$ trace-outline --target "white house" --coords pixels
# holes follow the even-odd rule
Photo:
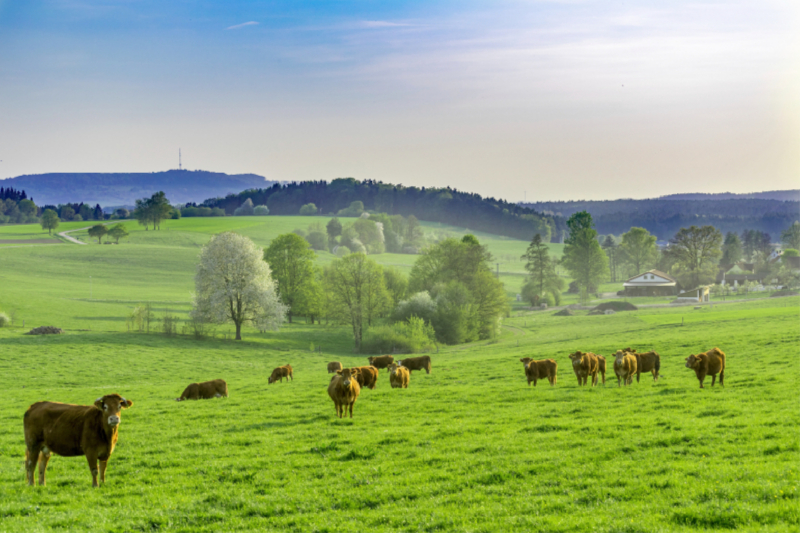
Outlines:
[[[677,281],[669,275],[654,269],[628,279],[623,285],[626,296],[659,296],[666,295],[671,296],[677,294]]]
[[[678,301],[694,302],[701,303],[710,301],[710,286],[702,286],[687,291],[681,292],[677,297]]]

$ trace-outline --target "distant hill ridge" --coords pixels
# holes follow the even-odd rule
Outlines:
[[[800,201],[800,189],[782,190],[747,193],[688,193],[666,195],[656,198],[666,200],[719,200],[742,199],[755,199],[785,201]]]
[[[180,170],[173,169],[168,171],[147,173],[54,173],[27,175],[0,180],[0,186],[24,190],[29,198],[33,197],[37,205],[83,202],[93,205],[98,203],[104,206],[133,205],[136,199],[146,197],[163,190],[172,203],[200,202],[211,197],[224,196],[247,189],[268,187],[276,183],[256,174],[243,174],[231,175],[219,172]]]

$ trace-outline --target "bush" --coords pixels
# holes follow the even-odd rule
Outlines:
[[[311,231],[306,238],[312,249],[317,250],[325,250],[327,247],[327,237],[326,233],[319,231]]]
[[[616,312],[620,311],[635,310],[639,309],[634,305],[628,302],[622,301],[611,301],[609,302],[605,302],[598,305],[593,309],[599,311],[612,310]]]
[[[259,205],[254,208],[254,215],[257,216],[266,216],[269,214],[269,210],[267,206],[265,205]]]
[[[164,334],[169,337],[177,335],[178,316],[172,315],[167,311],[162,320],[163,330]]]
[[[299,211],[299,216],[315,216],[318,212],[317,206],[313,203],[309,203],[302,206]]]
[[[6,327],[10,325],[11,324],[11,320],[7,314],[0,312],[0,327]]]
[[[294,230],[291,232],[305,239],[307,235],[306,231],[302,229],[298,228]]]
[[[253,199],[247,198],[240,207],[234,210],[234,216],[254,216],[254,208],[252,200]]]
[[[343,257],[350,254],[351,253],[350,249],[345,246],[335,246],[332,251],[333,254],[339,257]]]
[[[400,302],[392,315],[392,320],[399,322],[403,322],[408,320],[413,316],[421,318],[429,323],[433,320],[436,312],[436,303],[427,291],[423,291],[414,294],[406,300]]]
[[[434,333],[433,328],[422,319],[413,316],[404,322],[399,322],[390,326],[381,326],[370,329],[365,333],[361,348],[363,353],[383,354],[388,353],[419,353],[432,350],[435,346]]]

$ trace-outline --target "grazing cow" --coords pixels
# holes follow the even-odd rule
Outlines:
[[[408,369],[400,366],[394,363],[389,366],[390,375],[389,377],[391,388],[407,388],[410,380],[410,373]]]
[[[529,387],[532,381],[536,387],[537,380],[547,378],[551,386],[556,385],[557,379],[557,363],[554,359],[539,360],[537,361],[530,358],[523,358],[519,360],[524,364],[524,369]]]
[[[360,388],[357,377],[360,372],[357,368],[345,368],[338,371],[332,378],[328,387],[328,393],[335,405],[337,417],[341,418],[345,415],[349,406],[350,417],[352,419],[353,415],[353,406],[360,393]]]
[[[601,376],[602,376],[602,384],[605,385],[606,363],[606,359],[605,357],[601,355],[597,355],[598,363],[598,371]]]
[[[33,486],[35,469],[38,461],[39,473],[39,485],[45,485],[45,473],[51,453],[68,457],[85,455],[93,478],[93,487],[98,487],[98,459],[100,482],[104,482],[107,463],[114,450],[118,437],[118,429],[121,422],[121,410],[132,406],[133,402],[117,394],[110,394],[99,398],[90,406],[75,405],[52,402],[36,402],[24,413],[24,434],[26,446],[26,471],[28,484]]]
[[[626,386],[632,384],[633,375],[637,373],[637,357],[633,354],[619,350],[615,353],[614,370],[618,380],[618,388],[623,382]]]
[[[226,382],[220,379],[199,383],[191,383],[175,401],[191,400],[206,399],[224,397],[228,397],[228,388]]]
[[[578,351],[568,356],[572,362],[573,369],[578,379],[579,386],[586,385],[590,375],[592,379],[591,382],[594,387],[597,383],[597,375],[599,368],[598,356],[590,352],[587,353]]]
[[[414,370],[425,370],[428,375],[431,371],[431,360],[429,356],[419,356],[421,357],[408,358],[398,361],[398,365],[407,368],[410,372]]]
[[[283,378],[291,379],[293,382],[293,370],[290,364],[288,364],[283,366],[275,368],[272,373],[268,380],[268,385],[278,381],[282,382]]]
[[[708,374],[712,375],[712,388],[716,380],[716,375],[719,374],[720,385],[724,387],[724,377],[726,361],[726,356],[720,349],[716,347],[706,352],[698,354],[693,354],[686,358],[686,367],[694,370],[700,383],[700,388],[704,388],[703,381]]]
[[[384,355],[380,356],[373,356],[368,358],[369,365],[379,369],[383,368],[384,369],[388,368],[388,366],[394,362],[394,357],[391,355]]]
[[[339,362],[329,362],[327,366],[327,370],[329,374],[336,373],[336,371],[340,370],[343,368],[341,363]]]
[[[376,386],[379,373],[378,369],[372,366],[362,366],[360,367],[353,367],[359,371],[357,378],[356,378],[361,388],[365,387],[374,390]]]

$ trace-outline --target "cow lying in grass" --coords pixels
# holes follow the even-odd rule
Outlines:
[[[716,347],[706,352],[698,354],[693,354],[686,358],[686,362],[685,366],[694,370],[698,379],[700,384],[700,388],[704,388],[704,380],[707,375],[712,375],[712,387],[714,386],[717,374],[719,374],[720,385],[724,387],[724,377],[726,360],[726,356],[720,349]]]
[[[283,378],[291,379],[293,382],[293,371],[291,366],[292,365],[288,364],[283,366],[275,368],[272,373],[268,380],[268,385],[278,381],[282,382]]]
[[[359,367],[353,367],[358,371],[357,380],[361,388],[365,387],[373,390],[376,388],[377,381],[379,373],[378,369],[372,366],[363,366]]]
[[[618,387],[624,384],[625,386],[632,384],[633,377],[637,372],[637,357],[633,354],[619,350],[615,353],[614,369],[618,382]]]
[[[431,360],[429,356],[419,356],[421,357],[406,358],[402,360],[398,361],[399,366],[407,368],[410,372],[414,370],[425,370],[428,375],[431,371]]]
[[[133,402],[117,394],[110,394],[97,399],[91,406],[65,404],[53,402],[36,402],[24,414],[24,434],[26,446],[26,459],[25,463],[28,485],[34,485],[34,475],[37,463],[39,468],[39,485],[45,485],[45,473],[51,453],[68,457],[85,455],[92,475],[92,487],[98,487],[98,472],[100,481],[104,483],[107,464],[117,442],[122,409],[132,408]]]
[[[573,369],[578,380],[580,386],[587,384],[589,377],[591,377],[591,383],[594,387],[597,383],[597,376],[599,369],[599,356],[590,352],[586,353],[578,351],[568,356],[572,362]],[[603,383],[605,383],[604,376],[605,372],[603,372]],[[602,362],[605,363],[604,357]]]
[[[529,387],[532,381],[535,387],[539,379],[548,379],[551,386],[555,386],[557,382],[557,363],[554,359],[538,360],[534,360],[530,358],[523,358],[519,360],[524,364],[524,369]]]
[[[394,357],[391,355],[383,355],[381,356],[376,356],[368,357],[369,365],[379,369],[385,369],[394,362]]]
[[[360,393],[360,387],[357,380],[359,372],[357,368],[345,368],[338,371],[332,378],[328,387],[328,393],[335,405],[336,413],[339,418],[343,417],[349,408],[350,417],[352,420],[353,414],[353,407]]]
[[[329,374],[336,373],[337,370],[341,370],[343,368],[341,363],[339,362],[331,362],[327,364],[327,370]]]
[[[392,388],[407,388],[410,380],[410,373],[408,369],[397,365],[395,362],[389,366],[390,377],[389,375],[390,384]]]
[[[191,400],[206,399],[224,397],[228,397],[228,388],[226,382],[221,379],[218,379],[200,383],[193,383],[187,386],[179,398],[176,398],[176,401]]]

